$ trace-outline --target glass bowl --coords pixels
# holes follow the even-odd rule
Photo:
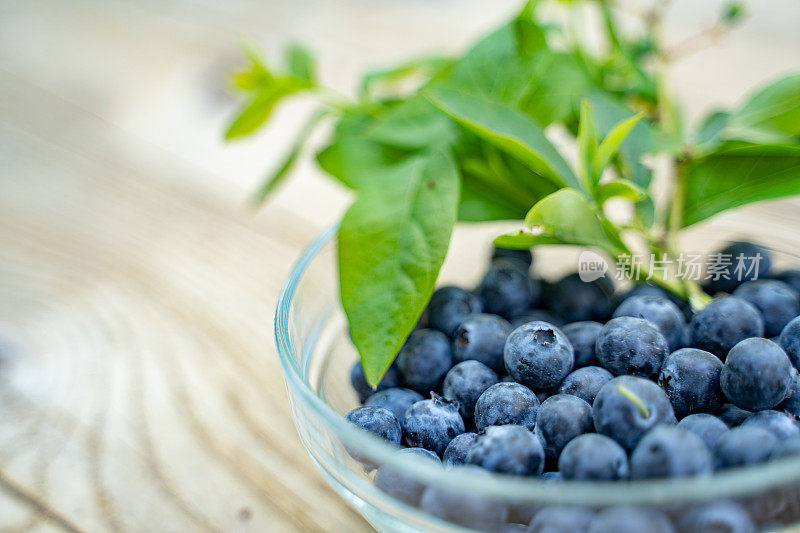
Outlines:
[[[346,422],[343,415],[359,405],[348,375],[358,355],[348,337],[345,317],[339,303],[336,271],[335,227],[331,227],[315,240],[295,265],[280,295],[275,318],[275,333],[278,352],[295,421],[303,445],[327,482],[380,532],[502,530],[502,522],[527,523],[536,510],[549,505],[576,505],[598,510],[615,506],[651,507],[662,512],[679,528],[680,518],[692,508],[715,502],[736,501],[746,509],[759,529],[772,529],[800,521],[800,458],[779,459],[753,467],[728,470],[706,477],[627,482],[600,482],[552,481],[496,475],[469,468],[446,469],[417,457],[397,454],[397,448]],[[363,465],[383,465],[451,497],[440,500],[435,517],[387,495],[373,485],[374,469]],[[487,257],[492,230],[457,230],[439,281],[474,285],[484,266],[475,259],[475,242],[485,243]],[[575,271],[574,250],[537,251],[537,263],[547,264],[552,273]],[[776,254],[779,267],[800,262],[788,254]]]

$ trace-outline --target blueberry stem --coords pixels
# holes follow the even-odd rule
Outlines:
[[[644,418],[648,418],[650,414],[648,409],[644,402],[632,391],[628,388],[623,385],[617,385],[617,391],[624,396],[629,400],[639,409],[641,413]]]

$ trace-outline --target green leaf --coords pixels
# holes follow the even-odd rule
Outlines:
[[[408,148],[421,148],[441,143],[448,144],[454,142],[457,136],[457,130],[453,121],[439,110],[427,99],[421,96],[415,96],[388,109],[377,117],[375,123],[364,133],[371,139],[387,144]]]
[[[445,87],[437,87],[429,89],[426,94],[435,105],[477,136],[505,151],[525,164],[538,174],[561,186],[579,187],[578,180],[566,162],[545,136],[541,127],[526,115],[508,106]]]
[[[641,119],[643,115],[639,113],[616,124],[609,132],[603,140],[597,150],[592,162],[592,172],[598,181],[603,171],[617,152],[620,145],[636,125]]]
[[[300,45],[295,44],[288,49],[287,54],[287,62],[290,73],[294,76],[311,84],[316,83],[316,78],[314,60],[310,50]]]
[[[543,50],[537,54],[533,61],[530,79],[530,87],[520,103],[520,108],[535,119],[543,127],[555,122],[569,122],[577,119],[579,112],[580,102],[591,86],[591,82],[585,70],[573,56],[563,53],[555,53],[550,50]]]
[[[800,136],[800,74],[795,74],[781,79],[762,88],[751,97],[738,112],[734,113],[730,119],[729,128],[734,131],[741,129],[776,134],[784,134],[794,137]]]
[[[519,229],[518,231],[500,235],[493,240],[493,244],[498,247],[514,249],[528,249],[533,246],[548,244],[567,244],[554,237],[526,232]]]
[[[699,127],[695,137],[696,144],[702,144],[711,143],[719,138],[723,129],[729,121],[731,114],[725,111],[715,111],[708,115],[703,121]]]
[[[496,196],[491,188],[484,187],[482,183],[471,180],[468,176],[464,175],[462,179],[461,192],[458,213],[458,220],[465,222],[478,222],[504,220],[519,220],[525,217],[526,209],[507,202],[502,198]]]
[[[565,244],[570,244],[588,246],[594,246],[607,250],[615,248],[603,229],[603,225],[584,195],[577,190],[569,188],[564,188],[546,197],[533,206],[526,216],[525,221],[530,228],[538,228],[544,236],[551,237]]]
[[[338,260],[342,303],[349,322],[351,336],[360,354],[366,377],[371,384],[377,384],[394,359],[398,350],[416,323],[433,291],[437,276],[445,256],[456,217],[459,192],[459,176],[451,159],[443,150],[412,157],[400,164],[386,169],[380,187],[368,187],[362,190],[343,218],[338,235]]]
[[[234,87],[243,91],[251,91],[263,86],[268,85],[273,79],[273,75],[269,70],[255,47],[251,45],[242,45],[242,51],[247,57],[250,64],[248,68],[234,71],[231,81]]]
[[[412,60],[391,68],[374,70],[367,73],[362,77],[360,90],[362,95],[368,95],[376,84],[389,84],[401,81],[415,76],[425,78],[435,77],[444,71],[452,65],[452,59],[440,56],[429,56]]]
[[[622,179],[615,179],[601,184],[597,187],[595,196],[599,204],[602,205],[609,199],[613,197],[620,197],[637,202],[642,200],[647,197],[646,191],[632,182]]]
[[[686,170],[683,206],[683,225],[688,226],[725,210],[755,202],[800,194],[800,145],[759,145],[729,142],[722,145],[714,152],[704,157],[690,162]]]
[[[592,162],[597,146],[597,132],[592,113],[591,104],[586,100],[581,101],[581,114],[578,135],[578,162],[579,176],[582,182],[582,186],[587,193],[591,194],[593,187],[596,182],[592,167]]]
[[[293,77],[286,77],[282,78],[273,78],[268,85],[260,88],[255,93],[240,110],[228,127],[225,134],[225,139],[230,140],[251,134],[267,121],[276,104],[285,97],[298,92],[308,87],[307,83]]]

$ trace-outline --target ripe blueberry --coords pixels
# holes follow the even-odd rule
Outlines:
[[[488,314],[475,314],[466,318],[455,331],[453,343],[453,355],[456,362],[468,360],[477,360],[496,371],[504,371],[503,352],[506,340],[512,329],[511,324],[500,316]]]
[[[658,426],[649,431],[640,441],[631,455],[630,461],[631,475],[632,479],[640,479],[691,476],[710,474],[714,467],[714,460],[711,452],[701,438],[691,432],[673,426]]]
[[[729,263],[720,263],[717,270],[720,274],[718,279],[708,281],[705,288],[708,293],[713,295],[719,292],[731,293],[740,284],[747,281],[767,277],[771,267],[771,255],[769,251],[762,247],[753,243],[740,241],[731,243],[719,252],[730,259]]]
[[[534,389],[547,389],[557,386],[572,369],[574,362],[573,348],[566,336],[556,326],[543,322],[532,322],[519,327],[512,332],[507,339],[504,351],[504,361],[509,374],[518,382]]]
[[[796,368],[800,368],[800,315],[790,321],[784,328],[781,333],[779,339],[779,343],[790,358],[791,362]]]
[[[445,376],[443,387],[443,396],[449,400],[458,402],[461,415],[466,420],[472,418],[474,414],[475,404],[485,390],[499,381],[497,374],[483,363],[473,360],[469,360],[456,364]]]
[[[413,404],[424,399],[422,395],[413,390],[399,387],[393,387],[373,393],[364,403],[365,406],[383,407],[391,411],[402,425],[406,410]]]
[[[587,321],[576,322],[565,325],[561,329],[564,334],[569,340],[573,347],[575,364],[573,365],[577,368],[597,364],[595,349],[596,342],[603,325],[599,322]]]
[[[402,382],[408,387],[424,394],[436,388],[453,365],[453,360],[449,338],[442,332],[431,329],[420,329],[412,332],[398,353],[395,363],[400,374]]]
[[[684,418],[678,423],[677,427],[695,434],[705,443],[709,450],[714,450],[719,441],[722,436],[729,431],[728,427],[721,419],[709,414],[702,413],[690,415]]]
[[[478,436],[476,433],[468,432],[457,436],[449,443],[443,455],[443,461],[445,466],[451,467],[465,464],[467,455],[470,449],[475,442]]]
[[[696,348],[685,348],[676,351],[669,355],[665,360],[659,376],[658,383],[663,388],[671,402],[677,416],[682,417],[693,413],[717,411],[725,401],[720,386],[720,374],[724,364],[717,357],[710,353]]]
[[[582,532],[586,531],[594,516],[594,512],[584,507],[561,505],[545,507],[537,512],[527,529],[528,533],[567,533]]]
[[[562,394],[570,394],[578,397],[592,405],[599,391],[605,383],[611,380],[614,376],[602,367],[594,366],[588,366],[575,370],[566,376],[559,387],[558,392]]]
[[[479,397],[475,407],[475,422],[477,429],[481,430],[489,426],[511,424],[520,425],[532,430],[534,425],[540,404],[535,392],[520,384],[511,382],[501,382],[490,387]]]
[[[715,502],[694,509],[680,519],[679,528],[681,532],[692,533],[726,532],[735,533],[755,533],[756,527],[745,509],[739,504],[732,502]]]
[[[745,282],[733,292],[733,296],[741,298],[753,304],[761,313],[764,320],[766,337],[771,337],[779,335],[788,322],[800,314],[800,296],[787,284],[781,281],[765,279]]]
[[[754,413],[741,424],[741,427],[759,427],[768,431],[774,435],[780,441],[784,441],[796,436],[800,436],[800,427],[797,426],[794,419],[782,412],[771,410],[765,410]]]
[[[450,336],[454,334],[455,330],[469,315],[482,312],[482,304],[480,299],[473,294],[461,288],[452,286],[447,286],[437,289],[433,294],[427,308],[428,326],[439,330]]]
[[[583,321],[605,321],[609,316],[612,310],[612,299],[614,288],[610,281],[605,278],[591,282],[583,282],[577,273],[571,273],[546,288],[543,295],[543,302],[558,316],[568,323]]]
[[[547,456],[552,459],[557,459],[562,450],[571,440],[580,435],[592,431],[592,407],[586,402],[578,397],[567,394],[557,394],[548,398],[541,404],[537,414],[535,429],[536,434],[542,442]]]
[[[350,382],[358,397],[359,402],[363,404],[366,399],[375,392],[400,385],[400,377],[395,366],[391,366],[384,375],[377,387],[374,390],[367,381],[361,362],[357,361],[351,368],[350,377]]]
[[[492,262],[479,287],[479,293],[484,303],[484,307],[487,312],[507,316],[512,316],[529,307],[538,301],[541,288],[538,282],[533,280],[528,276],[527,269],[518,262],[512,259],[498,259]]]
[[[402,433],[400,423],[390,410],[379,407],[365,406],[351,410],[345,417],[348,421],[373,434],[388,441],[393,444],[400,444]]]
[[[724,360],[731,348],[739,342],[750,337],[761,337],[764,333],[764,323],[759,311],[747,301],[731,296],[724,296],[715,299],[699,312],[692,317],[689,325],[692,337],[692,346],[712,353]]]
[[[421,447],[432,451],[441,456],[452,439],[458,435],[465,432],[464,422],[459,413],[457,404],[450,402],[436,394],[432,394],[432,399],[418,402],[412,405],[406,412],[403,423],[403,433],[407,443],[413,447]]]
[[[487,427],[485,433],[480,435],[467,454],[467,463],[481,467],[489,471],[520,476],[532,476],[541,474],[544,466],[545,453],[539,440],[531,431],[524,427],[516,425],[504,425]]]
[[[714,451],[716,458],[716,465],[718,469],[756,464],[767,461],[778,448],[779,441],[771,432],[759,427],[740,427],[732,429],[721,437]]]
[[[764,338],[749,338],[740,342],[730,350],[720,376],[721,387],[728,400],[741,408],[755,411],[774,408],[785,399],[792,383],[792,367],[787,354],[776,344]]]
[[[599,363],[615,375],[631,375],[652,378],[658,375],[664,359],[669,354],[669,348],[666,340],[657,327],[652,323],[642,318],[626,317],[619,317],[611,320],[604,325],[599,334],[596,345],[596,352]]]
[[[402,472],[388,465],[383,465],[378,468],[374,478],[374,483],[380,490],[393,497],[410,505],[417,506],[427,485],[411,475]],[[437,455],[431,451],[421,448],[406,448],[396,452],[400,455],[407,456],[416,456],[440,466],[441,464]]]
[[[565,479],[591,481],[610,481],[627,479],[629,475],[629,464],[626,452],[617,442],[605,436],[594,433],[580,435],[568,443],[559,457],[558,464],[559,470]]]
[[[613,317],[621,317],[625,316],[641,318],[650,321],[658,328],[666,340],[670,351],[674,351],[682,346],[685,324],[685,320],[682,312],[673,302],[666,298],[661,297],[633,296],[623,301],[614,312]]]

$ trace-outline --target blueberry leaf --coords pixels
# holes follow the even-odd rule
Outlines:
[[[597,146],[597,133],[592,112],[591,105],[586,99],[581,102],[581,111],[578,135],[578,163],[579,177],[585,191],[590,195],[596,182],[592,168],[592,164]]]
[[[800,136],[800,74],[795,74],[781,79],[759,90],[730,119],[728,127],[732,136],[736,137],[736,130],[741,129],[776,134],[783,134],[794,137]]]
[[[617,152],[621,144],[640,120],[644,116],[640,113],[619,122],[612,128],[599,145],[592,161],[592,173],[599,179],[603,171]]]
[[[595,194],[598,204],[603,205],[609,199],[615,197],[620,197],[637,202],[647,198],[647,192],[643,189],[630,181],[622,179],[615,179],[600,184],[596,189]]]
[[[309,49],[301,45],[295,44],[290,47],[287,51],[287,61],[289,72],[294,76],[311,84],[316,83],[316,77],[314,61],[313,57]]]
[[[308,83],[293,76],[286,77],[272,78],[268,83],[256,89],[229,125],[225,133],[225,139],[230,140],[248,135],[255,131],[267,121],[277,103],[285,97],[310,87]]]
[[[498,247],[516,249],[531,249],[529,247],[546,244],[567,244],[555,237],[527,232],[522,230],[517,231],[501,235],[494,239],[493,244]]]
[[[379,115],[372,126],[366,130],[365,135],[373,140],[387,144],[408,148],[421,148],[437,144],[454,142],[457,134],[455,123],[451,119],[436,108],[425,98],[421,96],[415,96],[388,109]]]

